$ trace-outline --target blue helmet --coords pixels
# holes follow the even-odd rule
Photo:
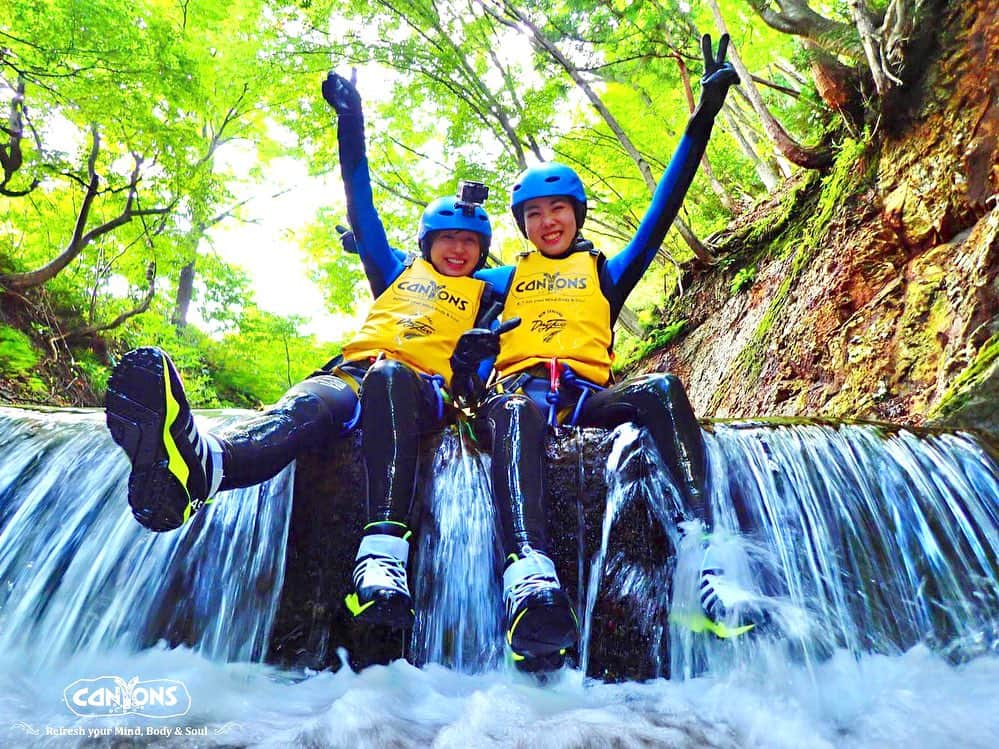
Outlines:
[[[586,194],[582,182],[576,172],[566,165],[556,162],[546,162],[528,168],[516,178],[511,193],[511,209],[522,233],[526,236],[523,204],[533,198],[565,196],[571,199],[575,211],[577,230],[581,229],[586,216],[587,204]]]
[[[418,234],[418,242],[423,258],[429,261],[433,232],[448,230],[466,230],[480,235],[480,258],[475,270],[481,269],[486,262],[492,234],[489,216],[481,205],[464,203],[456,196],[437,198],[428,204],[420,220]],[[471,215],[467,213],[471,208]]]

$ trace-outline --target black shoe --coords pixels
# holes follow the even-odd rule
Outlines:
[[[391,533],[369,533],[363,537],[356,556],[356,563],[353,573],[354,591],[345,598],[348,609],[356,620],[369,624],[378,624],[407,629],[413,625],[414,617],[412,598],[409,591],[406,567],[409,551],[408,532],[403,525],[404,538]]]
[[[564,666],[566,659],[566,648],[562,650],[548,655],[534,657],[530,656],[518,656],[514,653],[514,665],[520,672],[542,675],[558,670]]]
[[[504,598],[506,614],[506,637],[515,661],[563,656],[566,650],[578,641],[578,622],[568,597],[561,586],[551,559],[539,552],[532,552],[513,561],[504,572]]]
[[[208,471],[221,475],[221,452],[211,455],[210,440],[199,435],[186,399],[181,381],[170,359],[158,348],[140,348],[127,353],[114,369],[109,382],[105,400],[107,424],[114,441],[124,449],[132,464],[128,487],[128,499],[135,517],[146,528],[158,532],[176,529],[206,504],[212,492]]]

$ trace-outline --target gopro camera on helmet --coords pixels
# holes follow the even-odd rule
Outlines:
[[[468,216],[474,215],[475,207],[480,206],[485,202],[488,196],[488,187],[484,183],[471,181],[462,181],[459,186],[458,196],[459,200],[458,204],[461,208],[463,213]]]

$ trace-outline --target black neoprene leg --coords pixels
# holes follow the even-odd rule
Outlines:
[[[305,450],[316,448],[343,435],[345,426],[354,416],[358,398],[348,384],[336,376],[321,373],[292,387],[275,406],[247,422],[226,429],[217,436],[223,448],[223,477],[219,490],[255,485],[273,477]]]
[[[416,372],[400,362],[384,359],[371,366],[364,379],[361,390],[362,410],[362,449],[367,474],[368,522],[390,521],[404,523],[408,521],[415,493],[422,435],[437,425],[429,397],[428,386]]]
[[[701,431],[682,384],[675,376],[667,374],[651,374],[634,378],[589,396],[581,409],[577,425],[612,428],[626,422],[635,422],[648,430],[675,482],[684,494],[686,507],[710,527],[710,513],[706,493],[706,461]]]
[[[495,501],[499,512],[501,537],[505,555],[515,553],[523,557],[530,548],[550,556],[550,549],[544,479],[545,472],[544,457],[545,419],[537,405],[526,396],[518,394],[499,394],[488,400],[480,411],[480,422],[488,430],[492,447],[491,473]]]

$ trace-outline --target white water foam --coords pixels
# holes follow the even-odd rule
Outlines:
[[[433,664],[419,669],[403,661],[354,672],[291,673],[258,664],[216,663],[188,649],[155,648],[141,653],[78,657],[32,674],[27,657],[7,653],[0,661],[0,745],[14,747],[122,746],[122,726],[143,735],[124,745],[178,747],[455,747],[758,747],[770,749],[994,747],[999,739],[999,656],[986,656],[956,667],[919,646],[900,656],[864,656],[857,662],[843,650],[815,669],[814,678],[798,666],[786,666],[783,671],[746,669],[723,677],[610,685],[584,680],[577,671],[565,671],[543,686],[528,676],[504,670],[475,675],[461,674]],[[75,680],[113,674],[143,679],[175,679],[184,682],[191,696],[191,711],[181,718],[159,720],[134,716],[78,718],[63,703],[63,689]],[[145,736],[148,729],[173,729],[170,737]],[[112,735],[92,737],[104,728]]]

